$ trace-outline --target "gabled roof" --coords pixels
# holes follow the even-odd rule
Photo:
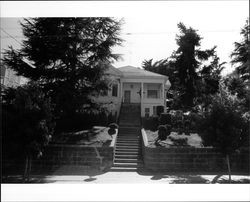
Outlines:
[[[121,71],[117,68],[113,67],[115,66],[110,65],[106,72],[106,74],[110,75],[114,75],[122,77],[123,75]]]
[[[169,77],[159,74],[155,73],[139,68],[131,66],[124,66],[117,69],[121,71],[119,72],[122,72],[123,76],[126,77],[142,77],[155,78],[159,78],[166,79]]]

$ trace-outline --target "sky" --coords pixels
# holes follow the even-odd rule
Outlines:
[[[2,15],[1,22],[1,51],[9,45],[12,45],[18,49],[23,38],[19,22],[25,17],[41,16],[45,17],[75,16],[79,17],[96,16],[106,16],[115,17],[118,19],[123,19],[123,23],[121,33],[121,37],[124,41],[121,47],[115,47],[112,52],[122,54],[122,59],[114,63],[114,67],[119,67],[129,65],[141,67],[142,61],[146,59],[153,59],[153,61],[168,58],[177,47],[175,39],[178,32],[177,24],[182,21],[186,26],[196,29],[202,38],[200,49],[207,49],[217,45],[217,52],[221,62],[227,62],[226,68],[223,72],[224,75],[232,72],[234,68],[230,63],[230,55],[234,48],[234,42],[239,42],[242,38],[240,34],[240,30],[244,25],[249,15],[249,1],[159,1],[157,2],[149,1],[143,2],[92,2],[87,3],[78,2],[78,4],[71,3],[69,4],[43,4],[39,5],[30,3],[20,4],[2,3],[1,8]]]

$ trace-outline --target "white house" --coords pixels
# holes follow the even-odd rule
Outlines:
[[[119,115],[120,108],[122,104],[140,104],[141,108],[141,117],[156,115],[156,106],[162,106],[166,107],[166,92],[170,87],[170,83],[167,76],[162,75],[154,73],[138,68],[131,66],[127,66],[116,68],[111,66],[106,72],[106,76],[110,79],[110,86],[109,90],[106,94],[93,98],[100,103],[106,104],[107,108],[114,114]]]

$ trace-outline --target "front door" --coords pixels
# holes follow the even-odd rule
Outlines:
[[[125,90],[124,93],[124,102],[126,103],[130,103],[131,93],[131,91],[127,90]]]

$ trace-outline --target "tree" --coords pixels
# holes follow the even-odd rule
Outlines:
[[[94,92],[98,92],[103,89],[107,89],[106,81],[101,79],[104,71],[112,61],[117,60],[120,55],[112,54],[112,47],[121,44],[122,40],[119,37],[121,22],[111,18],[33,18],[25,19],[21,24],[25,40],[24,38],[21,50],[15,50],[11,47],[4,52],[3,63],[8,67],[16,71],[18,75],[21,75],[39,83],[46,95],[50,97],[55,106],[56,114],[60,116],[65,115],[71,115],[78,111],[94,106],[93,100],[88,96]],[[32,65],[23,64],[23,59],[28,59]]]
[[[201,66],[199,70],[197,71],[199,78],[197,81],[197,87],[198,85],[197,92],[197,96],[195,99],[195,104],[198,105],[202,105],[205,110],[210,103],[211,105],[212,100],[211,99],[211,95],[213,95],[217,93],[218,92],[221,79],[221,73],[224,68],[224,66],[225,62],[221,63],[218,61],[220,60],[216,52],[216,48],[215,46],[213,50],[212,48],[210,54],[210,58],[211,62],[209,64]]]
[[[53,134],[54,125],[52,116],[51,112],[52,110],[51,106],[50,101],[41,90],[39,86],[34,83],[30,83],[22,87],[15,88],[9,88],[4,91],[3,98],[3,157],[7,158],[9,159],[13,157],[17,158],[24,157],[24,170],[23,181],[29,181],[32,162],[32,159],[42,156],[44,148],[48,143],[50,139]]]
[[[229,178],[230,183],[231,181],[231,172],[230,159],[231,155],[235,152],[248,141],[249,143],[249,121],[245,120],[242,116],[239,106],[239,100],[236,96],[231,94],[223,83],[221,83],[219,93],[213,96],[212,102],[210,106],[210,110],[205,114],[205,117],[201,125],[201,131],[203,131],[202,137],[204,142],[203,142],[205,146],[212,146],[219,149],[220,152],[225,156],[228,168]]]
[[[241,36],[242,34],[243,38],[241,42],[234,42],[235,48],[231,55],[232,59],[231,63],[237,65],[236,69],[241,78],[245,81],[249,80],[250,78],[250,61],[249,63],[250,55],[250,42],[249,37],[250,31],[249,22],[247,19],[246,23],[241,31]]]
[[[199,49],[200,45],[201,38],[197,31],[192,28],[187,28],[183,23],[179,23],[178,26],[180,33],[176,38],[178,49],[172,53],[172,55],[168,58],[163,60],[157,61],[153,63],[153,60],[143,60],[142,67],[147,70],[165,75],[169,77],[171,83],[171,87],[169,91],[168,95],[174,99],[172,108],[188,108],[193,106],[198,103],[194,101],[200,98],[201,102],[207,99],[204,95],[208,95],[216,93],[218,90],[219,82],[221,78],[220,74],[223,68],[224,63],[219,63],[219,58],[216,52],[216,46],[210,49],[204,50]],[[203,64],[208,63],[205,65]]]

